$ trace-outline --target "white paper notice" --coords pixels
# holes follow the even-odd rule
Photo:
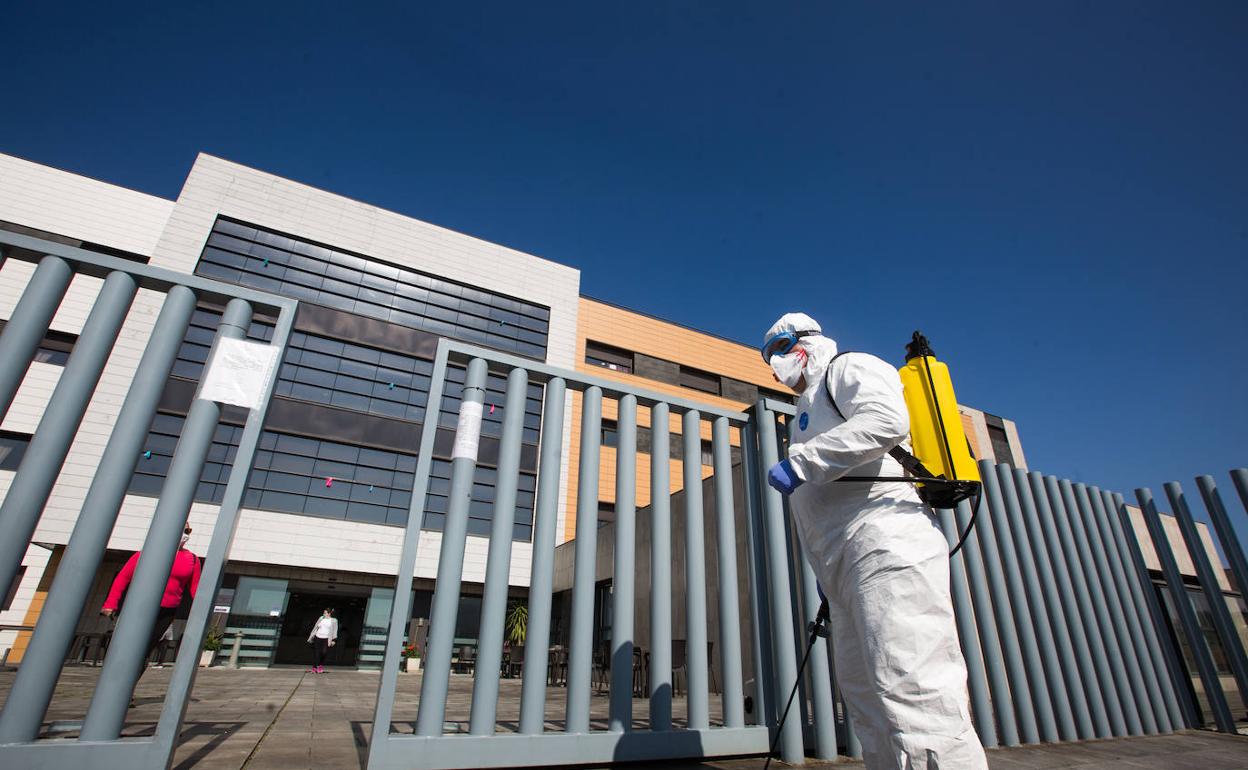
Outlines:
[[[461,458],[477,460],[482,417],[482,403],[474,402],[464,402],[461,407],[452,454],[452,460]]]
[[[278,349],[271,345],[238,339],[222,338],[218,343],[197,397],[251,409],[260,406],[277,361]]]

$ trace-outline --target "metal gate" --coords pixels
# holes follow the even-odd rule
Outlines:
[[[761,553],[764,540],[778,548],[770,587],[778,589],[776,662],[792,684],[795,668],[783,523],[774,516],[767,536],[758,529],[758,475],[750,472],[745,521],[751,559],[738,565],[736,512],[731,481],[730,431],[739,431],[749,453],[750,416],[442,339],[437,352],[427,414],[437,414],[448,364],[466,365],[467,372],[453,447],[450,497],[441,543],[417,718],[412,735],[394,732],[393,708],[403,636],[409,615],[409,597],[438,425],[431,419],[424,424],[369,752],[369,770],[408,768],[509,767],[765,753],[769,736],[766,726],[746,725],[737,570],[746,572],[754,612],[769,583]],[[507,374],[507,386],[468,735],[447,733],[444,724],[473,473],[475,469],[487,370]],[[526,637],[519,721],[515,732],[497,730],[499,677],[525,394],[531,382],[545,386]],[[568,391],[580,392],[582,401],[570,639],[562,730],[549,730],[546,713],[556,519],[561,489],[562,439]],[[617,401],[616,509],[608,718],[599,729],[591,729],[591,680],[602,407],[604,398]],[[650,411],[651,636],[648,729],[633,729],[633,640],[638,408]],[[686,576],[687,723],[675,730],[672,717],[672,562],[683,562]],[[672,554],[669,473],[669,420],[680,415],[686,547],[684,554]],[[701,433],[703,420],[711,421],[715,544],[705,544]],[[719,638],[708,639],[705,549],[714,548],[718,556]],[[708,641],[721,651],[723,724],[711,726]],[[751,622],[756,663],[773,642]],[[754,698],[760,704],[774,702],[766,681],[756,675]]]
[[[249,413],[201,574],[201,588],[193,601],[158,724],[150,737],[122,738],[120,734],[170,570],[221,411],[217,402],[196,396],[190,408],[91,702],[77,739],[39,739],[41,726],[84,605],[161,397],[197,302],[212,302],[226,308],[212,350],[228,339],[243,339],[256,310],[276,318],[272,345],[281,356],[294,320],[296,301],[19,235],[0,232],[0,246],[6,259],[37,261],[38,266],[0,338],[0,420],[8,412],[29,365],[76,274],[104,279],[99,293],[0,509],[0,596],[8,593],[138,289],[148,289],[166,296],[80,512],[29,646],[0,715],[0,766],[19,767],[163,768],[169,764],[180,732],[212,603],[220,580],[275,379],[270,378],[258,406]]]

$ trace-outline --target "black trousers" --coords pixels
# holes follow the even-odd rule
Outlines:
[[[324,638],[314,637],[313,641],[314,647],[314,666],[325,666],[329,648],[329,640]]]
[[[160,643],[162,637],[172,622],[177,611],[178,607],[161,607],[158,612],[146,650],[146,654],[145,659],[150,658],[152,653]]]

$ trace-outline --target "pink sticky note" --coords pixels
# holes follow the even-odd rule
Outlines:
[[[495,405],[491,403],[489,413],[493,414],[495,410]]]
[[[328,487],[332,487],[333,481],[333,477],[327,477],[325,482],[325,486]]]

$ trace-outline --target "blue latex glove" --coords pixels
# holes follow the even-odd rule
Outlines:
[[[784,495],[789,495],[804,482],[798,477],[789,460],[785,459],[772,467],[768,474],[768,484]]]

